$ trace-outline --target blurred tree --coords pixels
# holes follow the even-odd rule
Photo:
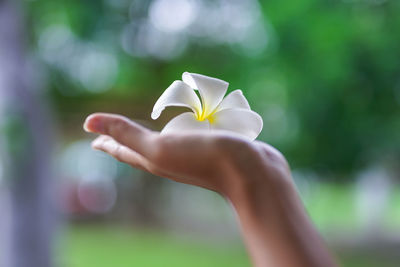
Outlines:
[[[29,69],[29,64],[25,51],[25,30],[19,3],[13,0],[2,0],[0,4],[0,63],[1,135],[2,151],[5,156],[5,167],[4,174],[11,198],[11,205],[10,214],[2,214],[3,217],[11,217],[11,238],[10,247],[5,253],[11,253],[7,257],[9,261],[6,266],[17,267],[45,267],[51,265],[51,239],[53,223],[51,209],[52,203],[50,193],[50,152],[52,139],[49,134],[48,111],[44,109],[45,103],[39,99],[32,74]]]

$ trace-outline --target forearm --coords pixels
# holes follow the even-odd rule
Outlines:
[[[321,238],[309,219],[305,211],[294,186],[290,179],[285,179],[280,172],[284,170],[278,168],[275,170],[278,177],[271,177],[271,171],[270,166],[265,167],[263,163],[252,162],[249,166],[245,166],[243,170],[236,170],[231,174],[245,176],[234,178],[245,182],[232,192],[228,197],[237,213],[245,242],[253,262],[258,267],[264,267],[268,266],[277,267],[312,267],[316,266],[326,267],[337,266]],[[268,168],[268,172],[264,172],[263,168]],[[287,175],[291,176],[288,170]]]

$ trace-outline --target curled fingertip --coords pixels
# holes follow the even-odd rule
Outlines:
[[[86,119],[83,125],[83,129],[87,132],[100,133],[104,132],[104,126],[102,122],[101,118],[102,117],[97,114],[90,114]]]
[[[96,139],[93,141],[92,140],[91,147],[94,149],[99,150],[100,146],[101,148],[100,140]]]
[[[92,141],[91,145],[93,149],[97,149],[97,150],[101,148],[103,145],[105,141],[105,136],[100,136],[98,137]]]

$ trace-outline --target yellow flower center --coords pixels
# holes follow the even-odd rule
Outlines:
[[[201,113],[197,113],[196,116],[197,120],[199,121],[203,121],[207,119],[211,124],[214,123],[215,120],[214,116],[213,116],[216,111],[216,109],[212,112],[206,116],[207,113],[205,108],[204,108]]]

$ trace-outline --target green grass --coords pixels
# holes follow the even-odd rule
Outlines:
[[[250,267],[251,265],[245,250],[240,240],[233,242],[217,242],[201,238],[203,240],[178,237],[160,231],[148,230],[139,230],[135,228],[123,228],[114,226],[84,225],[69,227],[59,247],[59,266],[64,267],[125,267],[129,266],[152,267],[243,267]],[[398,258],[390,258],[374,253],[358,253],[347,251],[339,254],[338,257],[343,267],[392,267],[399,266]]]
[[[213,242],[178,238],[161,232],[149,231],[136,231],[132,229],[116,228],[117,227],[110,228],[102,226],[76,226],[68,230],[60,248],[60,266],[65,267],[122,267],[129,266],[152,267],[160,266],[161,267],[202,267],[206,266],[211,267],[216,266],[243,267],[251,265],[244,249],[240,242],[235,242],[231,244],[224,242],[217,243]]]
[[[400,264],[398,260],[394,259],[389,259],[385,257],[368,254],[345,254],[340,257],[342,264],[343,267],[398,267]]]
[[[318,189],[309,199],[305,199],[305,205],[314,224],[322,231],[334,228],[357,229],[359,222],[356,211],[354,191],[352,187],[348,186],[329,184],[319,184]]]

